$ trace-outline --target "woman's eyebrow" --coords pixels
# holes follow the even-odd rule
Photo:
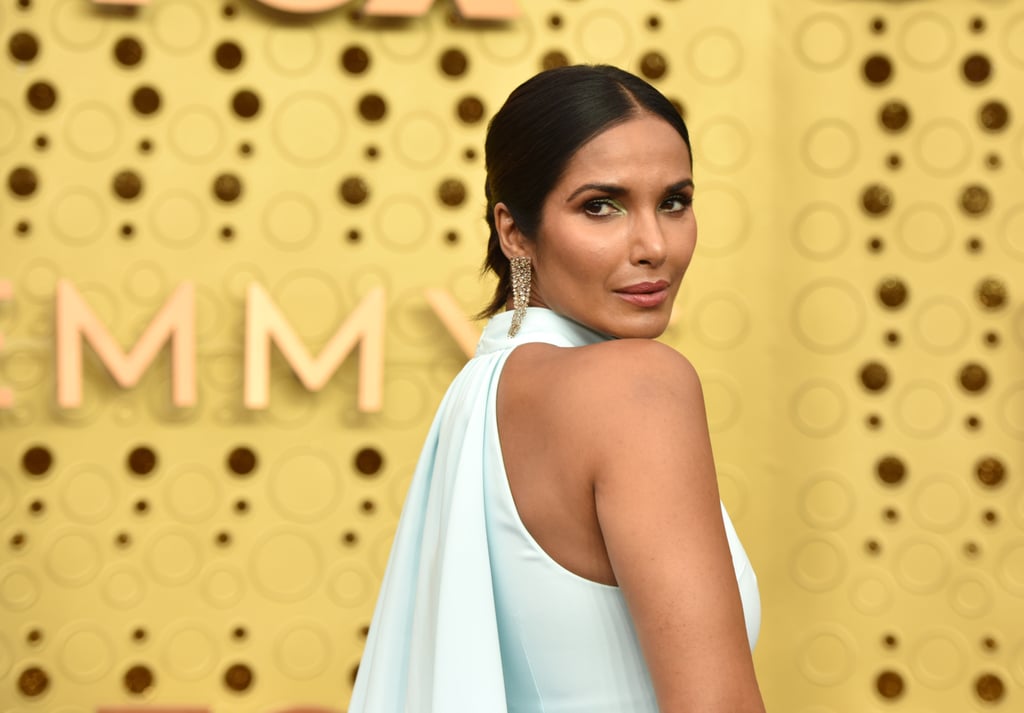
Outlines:
[[[566,202],[570,202],[580,194],[588,190],[594,190],[614,196],[619,196],[629,192],[625,187],[614,184],[592,183],[588,183],[580,186],[575,190],[566,198]],[[669,185],[665,190],[666,194],[680,191],[687,187],[693,187],[694,185],[692,178],[688,178]]]
[[[595,190],[615,196],[621,195],[628,192],[626,188],[613,184],[588,183],[580,186],[567,197],[566,202],[570,202],[578,195],[588,190]]]

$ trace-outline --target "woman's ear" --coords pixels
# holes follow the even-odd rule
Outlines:
[[[499,202],[494,207],[493,217],[501,248],[504,255],[510,259],[517,256],[532,256],[532,243],[519,229],[510,211],[504,203]]]

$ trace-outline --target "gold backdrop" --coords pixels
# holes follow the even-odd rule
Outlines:
[[[755,659],[769,710],[796,713],[1019,711],[1024,703],[1024,360],[1024,129],[1024,7],[1008,0],[927,2],[518,0],[524,14],[513,22],[469,23],[443,1],[420,18],[389,20],[359,13],[360,2],[310,17],[273,11],[253,0],[155,0],[135,10],[97,7],[86,0],[2,0],[0,7],[0,281],[1,386],[14,401],[0,416],[0,710],[78,713],[113,704],[277,713],[304,704],[344,711],[408,478],[436,403],[465,357],[425,299],[424,289],[446,289],[469,316],[482,305],[491,287],[477,277],[484,244],[482,146],[486,120],[515,85],[540,68],[570,62],[608,62],[644,75],[680,105],[693,131],[699,250],[665,340],[690,356],[703,376],[723,495],[760,577],[765,617]],[[198,405],[172,406],[167,348],[133,389],[120,388],[87,348],[82,407],[59,409],[55,397],[55,285],[68,279],[126,349],[179,283],[197,284]],[[355,400],[359,356],[353,353],[319,394],[307,391],[276,356],[268,410],[247,410],[242,401],[244,291],[260,283],[314,353],[371,289],[387,289],[383,411],[364,414]]]

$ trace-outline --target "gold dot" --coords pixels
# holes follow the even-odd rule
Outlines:
[[[891,507],[887,508],[883,511],[883,519],[889,522],[897,522],[899,519],[899,514],[897,510]]]
[[[18,688],[21,693],[28,697],[36,697],[42,695],[48,687],[49,683],[49,679],[47,674],[42,668],[32,666],[26,669],[19,675],[18,682]]]
[[[124,170],[115,175],[113,183],[113,192],[120,198],[126,200],[134,200],[140,195],[143,189],[143,183],[141,177],[133,171],[129,170]]]
[[[988,651],[994,651],[998,650],[999,646],[997,640],[993,637],[987,636],[982,639],[982,648]]]
[[[467,96],[460,100],[457,107],[457,114],[460,120],[468,124],[476,123],[484,117],[485,111],[482,101],[477,96]]]
[[[214,54],[214,58],[217,65],[223,69],[231,71],[238,68],[241,64],[244,57],[242,49],[238,44],[232,41],[224,41],[217,45]]]
[[[28,32],[17,32],[9,39],[9,52],[15,59],[21,62],[29,62],[35,59],[39,51],[39,45],[38,41],[34,35]]]
[[[889,278],[882,281],[878,288],[878,296],[883,305],[890,308],[897,308],[902,306],[906,302],[908,294],[908,290],[905,284],[901,280],[894,278]]]
[[[224,678],[224,682],[227,688],[233,691],[240,692],[247,690],[251,687],[254,678],[252,670],[246,664],[233,664],[225,671]]]
[[[548,70],[568,66],[570,62],[566,54],[559,50],[551,50],[543,55],[541,62],[541,66],[543,70]]]
[[[976,680],[975,689],[978,695],[983,701],[990,702],[1000,701],[1004,694],[1004,685],[1001,679],[995,674],[984,674]]]
[[[161,101],[160,95],[157,90],[149,86],[142,86],[134,91],[132,97],[132,107],[140,114],[145,115],[149,115],[158,111],[160,107]]]
[[[367,447],[360,450],[355,456],[354,463],[356,469],[358,473],[368,476],[377,475],[383,466],[383,457],[379,450],[371,447]]]
[[[368,121],[379,121],[386,115],[387,107],[385,100],[380,95],[373,93],[362,96],[359,102],[359,112],[362,117]]]
[[[963,190],[960,201],[962,209],[967,213],[973,215],[978,215],[984,213],[989,209],[991,200],[989,192],[986,188],[978,185],[970,185]]]
[[[438,189],[438,197],[443,204],[450,207],[455,207],[460,205],[466,200],[466,190],[462,182],[457,179],[445,179],[440,185]]]
[[[468,58],[461,50],[454,48],[450,48],[442,53],[440,60],[440,68],[444,74],[453,77],[462,75],[467,71],[468,65]]]
[[[133,67],[141,62],[144,56],[144,50],[142,45],[135,37],[123,37],[116,42],[114,48],[114,56],[117,62],[126,67]]]
[[[863,68],[864,77],[869,83],[879,85],[886,83],[891,77],[893,70],[891,61],[884,55],[877,54],[868,57],[865,61]]]
[[[45,511],[46,507],[44,502],[40,500],[33,500],[29,506],[29,510],[31,514],[37,516],[43,514]]]
[[[891,485],[898,484],[902,482],[906,476],[907,471],[905,465],[899,458],[892,456],[887,456],[878,461],[876,468],[876,472],[880,480],[885,483]]]
[[[899,333],[893,330],[890,330],[885,333],[885,339],[887,343],[894,346],[899,344],[901,339]]]
[[[556,29],[561,27],[562,23],[562,17],[557,14],[550,15],[548,20],[551,27]]]
[[[364,513],[371,514],[376,511],[376,505],[374,501],[368,499],[361,502],[361,508]]]
[[[993,278],[985,278],[978,286],[976,293],[977,298],[984,308],[992,310],[1001,308],[1005,305],[1007,298],[1007,290],[1005,284],[1000,280]]]
[[[32,108],[39,111],[48,111],[57,103],[57,92],[54,86],[47,82],[43,81],[38,81],[30,85],[26,94],[27,101]]]
[[[896,636],[892,634],[886,634],[883,638],[883,644],[886,648],[893,649],[898,648],[898,640]]]
[[[216,198],[224,202],[232,202],[238,199],[242,192],[242,184],[239,178],[233,174],[225,173],[216,177],[213,186],[213,191]]]
[[[880,184],[872,184],[865,188],[862,195],[862,204],[864,208],[869,214],[876,215],[883,215],[891,209],[894,200],[893,195],[890,189]]]
[[[157,457],[154,451],[150,448],[146,446],[141,446],[132,450],[129,454],[127,461],[128,468],[133,473],[139,475],[148,475],[155,469],[157,462]]]
[[[144,628],[139,627],[133,630],[132,635],[132,639],[138,642],[145,641],[148,635]]]
[[[988,375],[986,369],[981,365],[974,363],[968,363],[960,370],[959,380],[964,389],[970,392],[979,392],[985,389],[988,383]]]
[[[964,544],[964,551],[965,555],[969,558],[974,558],[978,556],[980,549],[976,542],[968,542]]]
[[[236,115],[242,118],[248,119],[257,115],[260,109],[261,103],[259,96],[251,90],[239,90],[234,96],[232,100],[232,108]]]
[[[876,236],[869,239],[867,246],[869,251],[874,253],[881,252],[884,248],[884,241],[880,238]]]
[[[352,45],[343,50],[340,57],[340,63],[344,70],[352,74],[362,74],[369,68],[370,62],[370,57],[367,51],[362,46],[356,45]]]
[[[150,668],[144,665],[134,665],[124,673],[123,682],[126,690],[133,694],[139,695],[144,693],[155,685],[154,675]]]
[[[27,540],[26,536],[20,532],[15,532],[12,536],[10,540],[10,546],[14,549],[18,549],[22,548],[25,544]]]
[[[910,121],[910,113],[908,107],[903,103],[895,100],[887,102],[883,105],[879,115],[880,121],[883,127],[891,131],[900,131],[906,128]]]
[[[871,31],[875,34],[883,34],[886,28],[886,24],[884,19],[880,17],[874,18],[870,24]]]
[[[977,430],[981,428],[981,420],[976,416],[972,415],[967,418],[965,423],[966,427],[970,430]]]
[[[246,628],[241,626],[233,628],[232,635],[236,640],[242,640],[246,639],[248,634]]]
[[[975,253],[980,252],[983,248],[983,242],[977,237],[971,237],[967,243],[967,248],[969,252]]]
[[[993,525],[997,523],[999,518],[997,513],[992,510],[986,510],[983,514],[983,520],[985,524],[989,525]]]
[[[976,476],[980,483],[987,487],[996,487],[1003,484],[1006,473],[1005,465],[998,459],[993,457],[985,457],[976,464],[975,471]]]
[[[647,79],[658,79],[664,76],[668,68],[666,59],[662,54],[653,51],[647,53],[641,58],[640,67],[641,72]]]
[[[876,682],[876,687],[879,693],[885,698],[894,699],[900,697],[904,690],[904,682],[902,676],[896,672],[890,671],[884,671],[878,675]]]
[[[977,16],[971,19],[970,26],[971,30],[976,33],[980,33],[984,31],[986,24],[984,18]]]
[[[38,629],[32,629],[26,634],[26,639],[28,643],[34,645],[38,645],[42,641],[43,637],[43,633]]]
[[[992,69],[990,61],[985,55],[979,54],[972,54],[965,58],[962,68],[963,75],[966,81],[973,84],[979,84],[985,82],[991,75]]]
[[[990,101],[981,106],[979,113],[979,122],[982,127],[989,131],[998,131],[1005,128],[1009,120],[1009,112],[1005,104],[999,101]]]
[[[42,446],[33,446],[26,450],[22,457],[22,466],[26,473],[35,476],[40,476],[46,474],[53,464],[53,456],[47,448]]]
[[[358,535],[353,531],[346,531],[342,537],[342,541],[345,545],[352,546],[356,545],[358,542]]]
[[[998,333],[991,331],[985,333],[984,337],[984,341],[986,345],[991,346],[997,346],[1000,342],[1000,338]]]
[[[369,188],[365,181],[359,177],[353,176],[343,180],[340,186],[339,191],[342,199],[347,203],[351,205],[357,205],[361,204],[367,200],[369,193]]]
[[[881,545],[877,540],[871,539],[865,542],[865,548],[870,555],[878,555],[881,551]]]
[[[256,454],[249,448],[244,446],[238,446],[229,453],[227,460],[227,465],[230,471],[237,475],[249,475],[256,468],[257,462]]]
[[[20,166],[12,170],[8,179],[8,184],[9,188],[14,195],[21,197],[27,197],[33,194],[38,186],[38,179],[34,170],[28,167]]]
[[[866,389],[877,392],[883,390],[887,387],[889,379],[888,371],[885,366],[877,362],[870,362],[861,369],[860,376],[862,383]]]

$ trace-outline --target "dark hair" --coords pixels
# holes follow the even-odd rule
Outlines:
[[[494,206],[504,202],[521,233],[532,239],[539,228],[544,201],[563,173],[569,161],[584,144],[605,130],[646,112],[662,118],[676,130],[690,149],[688,130],[676,107],[649,83],[625,71],[609,65],[578,65],[547,70],[534,76],[515,89],[489,123],[485,146],[487,221],[490,232],[483,272],[493,271],[499,280],[494,296],[479,316],[489,318],[505,307],[511,291],[509,261],[502,252],[494,220]]]

